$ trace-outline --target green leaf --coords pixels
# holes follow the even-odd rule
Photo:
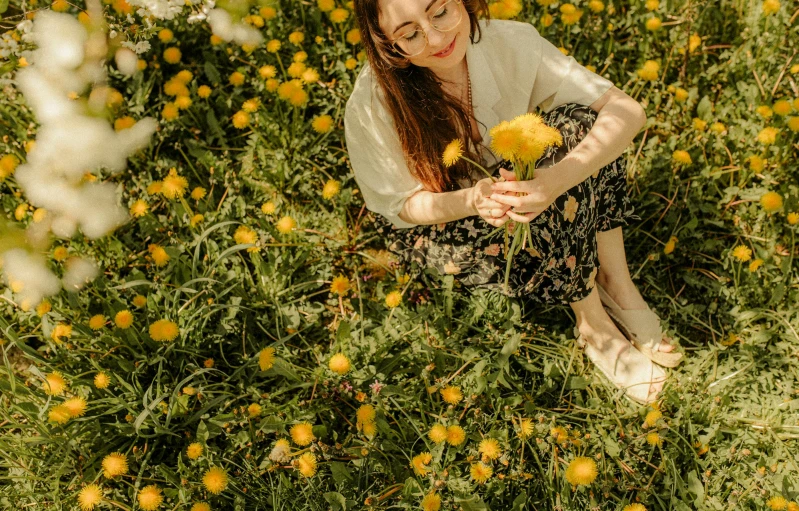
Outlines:
[[[329,465],[332,475],[336,483],[339,484],[354,480],[353,476],[348,469],[345,463],[337,461],[331,461]]]
[[[346,510],[346,500],[344,496],[340,493],[336,492],[327,492],[323,494],[325,499],[334,511]]]

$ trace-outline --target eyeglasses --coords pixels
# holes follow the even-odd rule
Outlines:
[[[460,22],[462,18],[461,0],[449,0],[439,7],[433,15],[429,17],[430,25],[434,28],[442,32],[446,32],[455,28]],[[412,57],[420,54],[424,51],[428,44],[428,40],[427,31],[418,24],[415,24],[418,28],[410,32],[407,32],[393,41],[393,47],[400,53],[407,57]]]

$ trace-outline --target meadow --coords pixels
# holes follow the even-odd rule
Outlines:
[[[799,510],[799,264],[795,240],[799,222],[799,7],[780,0],[491,1],[491,17],[529,22],[562,51],[614,83],[646,108],[649,120],[626,152],[631,198],[643,222],[623,230],[631,273],[644,298],[665,320],[686,355],[655,405],[634,407],[603,381],[573,341],[571,311],[462,287],[454,276],[401,265],[372,227],[375,214],[366,209],[349,166],[343,131],[344,106],[365,58],[351,3],[334,0],[225,1],[135,0],[77,1],[13,0],[0,4],[0,135],[0,254],[4,255],[0,291],[0,505],[3,509],[242,510],[462,509],[475,510]],[[25,69],[42,69],[30,91],[16,77]],[[52,185],[58,192],[47,206],[36,188]]]

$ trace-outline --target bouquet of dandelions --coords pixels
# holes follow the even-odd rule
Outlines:
[[[517,181],[533,180],[536,162],[551,145],[559,146],[563,143],[560,131],[545,124],[539,115],[532,113],[526,113],[515,118],[511,121],[503,121],[490,130],[491,148],[499,158],[510,161]],[[504,284],[506,292],[513,258],[518,252],[526,247],[528,241],[532,240],[529,222],[518,222],[514,220],[505,223],[504,245],[507,264]],[[493,182],[497,181],[483,166],[463,156],[461,140],[455,138],[445,149],[442,158],[444,165],[451,168],[461,158],[479,167]],[[509,238],[512,233],[514,238],[508,246]],[[517,192],[517,196],[524,195],[524,192]],[[521,223],[522,229],[516,228]]]

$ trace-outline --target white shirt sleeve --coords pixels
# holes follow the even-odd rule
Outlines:
[[[418,225],[406,222],[398,217],[407,198],[423,188],[422,183],[413,178],[405,162],[404,155],[396,128],[375,111],[379,107],[375,99],[373,108],[370,101],[348,101],[345,113],[345,140],[355,179],[362,194],[367,209],[382,215],[398,228],[410,228]]]
[[[576,61],[572,56],[566,56],[545,38],[541,36],[535,28],[530,25],[536,40],[535,46],[540,60],[536,74],[529,104],[531,110],[538,105],[546,114],[557,107],[567,103],[575,103],[588,106],[596,101],[614,85],[611,81],[587,69]]]

